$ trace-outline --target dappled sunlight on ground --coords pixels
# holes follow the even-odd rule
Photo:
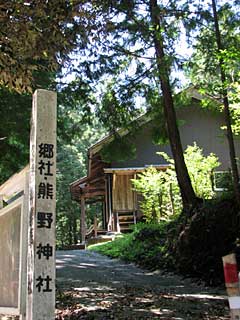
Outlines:
[[[180,297],[175,295],[159,293],[155,291],[127,287],[110,291],[106,289],[97,291],[93,290],[74,290],[66,291],[64,295],[58,301],[58,319],[65,319],[70,314],[75,319],[136,319],[174,319],[189,320],[212,319],[216,320],[219,319],[229,319],[228,315],[228,309],[226,301],[217,299],[211,299],[192,297]],[[66,309],[66,304],[70,307]]]
[[[71,251],[71,255],[69,252],[57,252],[57,314],[56,319],[61,320],[70,319],[93,319],[100,320],[117,319],[131,319],[136,320],[140,319],[183,320],[198,320],[202,319],[215,320],[224,320],[229,319],[228,314],[228,307],[226,298],[224,297],[225,291],[207,288],[202,285],[197,285],[189,279],[183,279],[171,273],[163,273],[159,271],[151,272],[142,270],[131,264],[126,264],[118,260],[113,260],[90,251]]]

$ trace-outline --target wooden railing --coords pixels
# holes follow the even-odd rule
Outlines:
[[[92,234],[96,238],[98,234],[98,223],[96,215],[94,218],[94,223],[91,225],[90,226],[86,231],[86,238],[90,238]]]

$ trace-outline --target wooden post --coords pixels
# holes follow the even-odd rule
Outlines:
[[[138,223],[137,222],[137,193],[133,185],[132,184],[133,195],[134,203],[133,208],[133,212],[134,224]],[[136,170],[134,174],[134,179],[137,179],[137,175]]]
[[[107,231],[108,229],[109,213],[108,198],[108,179],[106,174],[105,179],[105,190],[104,203],[105,201],[104,210],[105,218],[105,222],[104,229],[105,227]]]
[[[86,216],[85,203],[85,199],[82,195],[81,200],[81,240],[82,244],[85,244],[86,238]]]
[[[4,196],[0,195],[0,209],[4,208],[3,207],[3,197]]]
[[[19,282],[21,287],[20,296],[20,320],[28,320],[26,317],[26,308],[27,301],[26,297],[27,293],[27,248],[28,242],[27,244],[28,225],[29,201],[29,170],[25,175],[24,196],[23,207],[21,221],[22,230],[21,231],[21,239],[20,244],[21,242],[20,251],[21,260],[20,263],[20,280]]]
[[[108,220],[107,231],[112,231],[112,211],[111,194],[111,178],[109,174],[107,176],[107,196],[108,212]]]
[[[27,320],[53,320],[55,311],[55,215],[56,193],[56,184],[55,180],[56,174],[56,93],[45,90],[37,90],[33,96],[33,104],[30,143],[30,166],[29,189],[29,221],[28,244],[28,282],[27,305]]]
[[[117,233],[120,233],[121,232],[120,228],[119,217],[119,213],[118,212],[114,212],[114,218],[115,224],[114,225],[115,227],[114,228]]]
[[[102,228],[105,230],[107,227],[106,220],[107,222],[106,217],[106,204],[105,197],[106,199],[106,194],[105,194],[103,202],[101,203],[102,219]]]
[[[230,254],[228,255],[223,257],[223,263],[225,280],[226,290],[227,290],[230,309],[230,312],[231,320],[240,320],[240,298],[239,281],[237,267],[236,259],[235,254]]]
[[[94,236],[96,239],[97,235],[97,218],[98,217],[94,216]]]

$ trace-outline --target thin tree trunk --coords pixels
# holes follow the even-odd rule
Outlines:
[[[223,97],[225,123],[227,128],[227,136],[229,147],[229,151],[232,171],[233,177],[233,183],[236,199],[239,205],[240,205],[240,199],[239,178],[239,174],[236,159],[236,155],[233,136],[231,124],[231,117],[229,109],[229,105],[228,94],[226,87],[226,76],[224,68],[224,63],[223,58],[219,57],[219,64],[221,76],[222,88],[221,92]],[[214,18],[215,30],[215,31],[218,53],[220,53],[223,49],[220,32],[217,12],[216,5],[216,1],[212,0],[212,5]]]
[[[174,107],[173,99],[170,84],[168,72],[169,73],[166,61],[163,46],[163,37],[160,32],[161,28],[161,18],[157,4],[157,0],[150,0],[150,11],[153,28],[154,29],[153,34],[154,43],[157,62],[158,71],[158,75],[160,82],[163,96],[163,100],[164,114],[167,125],[169,139],[173,157],[174,159],[176,172],[181,194],[182,198],[183,204],[184,209],[188,209],[193,206],[196,202],[196,198],[190,179],[184,159],[183,152],[179,131],[177,125],[176,113]]]
[[[163,199],[162,201],[163,197],[161,192],[159,192],[158,197],[158,202],[160,213],[160,217],[162,217],[163,210],[162,206],[163,208]]]
[[[73,238],[74,244],[77,244],[78,240],[77,227],[77,221],[75,217],[73,217],[72,230],[73,234]]]
[[[171,207],[172,213],[173,216],[175,213],[174,198],[173,196],[172,183],[170,183],[169,188],[169,193]]]
[[[69,223],[68,238],[69,245],[72,245],[72,223],[70,218]]]

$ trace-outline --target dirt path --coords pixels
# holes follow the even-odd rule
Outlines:
[[[106,257],[90,251],[62,251],[57,253],[57,284],[59,289],[58,300],[58,312],[57,319],[92,319],[100,319],[104,320],[111,319],[160,319],[164,320],[171,319],[179,320],[196,319],[229,319],[227,302],[224,291],[197,285],[192,282],[188,279],[184,279],[172,274],[166,274],[159,272],[151,272],[145,271],[131,264],[126,264],[118,260],[112,260]]]

